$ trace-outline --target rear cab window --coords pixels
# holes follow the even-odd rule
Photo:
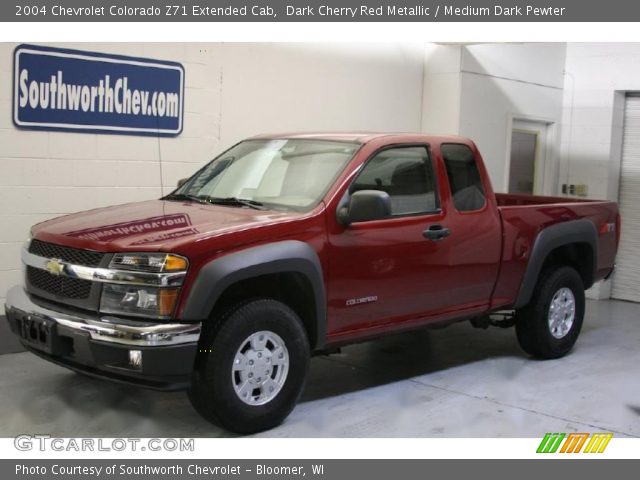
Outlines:
[[[467,145],[463,144],[450,143],[448,144],[442,144],[440,149],[444,162],[451,192],[454,205],[458,211],[463,212],[478,210],[482,209],[486,203],[486,197],[479,170],[472,151]]]

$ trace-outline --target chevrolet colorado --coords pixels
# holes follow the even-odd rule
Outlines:
[[[585,310],[584,290],[612,273],[620,234],[620,218],[614,202],[494,193],[476,144],[466,138],[404,134],[344,134],[261,135],[238,143],[199,170],[162,199],[89,210],[46,221],[34,226],[22,253],[26,282],[8,291],[5,309],[11,328],[28,350],[46,359],[85,374],[157,389],[187,389],[193,406],[203,417],[232,431],[248,433],[270,428],[282,422],[294,407],[303,389],[310,356],[393,332],[469,320],[478,327],[515,325],[516,337],[526,353],[539,358],[559,358],[571,350],[579,334]]]

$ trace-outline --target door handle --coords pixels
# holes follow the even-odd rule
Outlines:
[[[423,236],[427,239],[434,241],[439,241],[449,236],[451,233],[450,229],[443,226],[439,224],[434,224],[429,226],[426,230],[423,231]]]

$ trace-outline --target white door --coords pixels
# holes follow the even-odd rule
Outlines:
[[[616,262],[617,268],[612,281],[612,298],[640,302],[640,138],[640,97],[634,96],[627,96],[625,105],[624,126],[619,194],[619,206],[622,219],[621,237]]]
[[[511,134],[511,145],[507,189],[508,193],[541,194],[545,191],[543,187],[547,147],[547,137],[548,123],[514,119]]]

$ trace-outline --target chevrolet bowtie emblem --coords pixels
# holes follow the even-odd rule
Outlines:
[[[51,259],[46,263],[45,267],[48,272],[52,274],[57,276],[61,274],[64,270],[64,264],[59,260],[55,259]]]

